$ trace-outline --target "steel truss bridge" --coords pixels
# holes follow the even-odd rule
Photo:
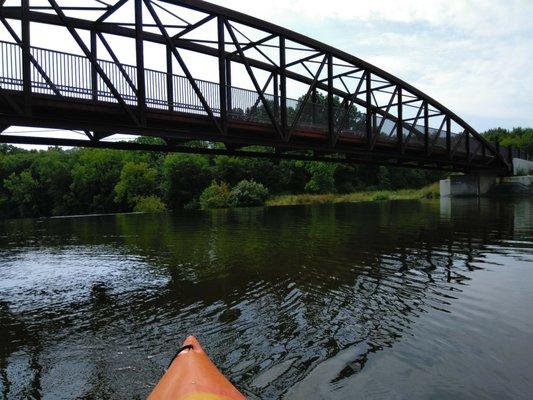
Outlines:
[[[64,0],[0,0],[0,20],[5,39],[0,43],[0,137],[2,143],[116,148],[326,161],[399,166],[469,172],[485,170],[505,174],[510,172],[515,151],[488,142],[468,124],[440,103],[398,78],[360,59],[310,38],[241,13],[199,0],[87,0],[83,2]],[[35,135],[5,133],[11,125],[72,131],[72,137],[50,137],[41,132]],[[160,137],[161,145],[112,140],[116,134]],[[68,42],[73,51],[62,51]],[[46,45],[36,46],[35,41],[43,41]],[[198,147],[198,141],[209,144]]]

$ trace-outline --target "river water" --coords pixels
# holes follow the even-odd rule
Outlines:
[[[3,399],[133,399],[146,397],[187,334],[196,334],[220,369],[251,399],[533,399],[533,200],[498,201],[412,201],[192,212],[156,215],[122,215],[0,222],[0,392]]]

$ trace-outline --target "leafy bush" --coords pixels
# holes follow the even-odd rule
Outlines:
[[[213,181],[210,186],[205,189],[202,193],[199,200],[202,209],[226,208],[231,206],[230,201],[230,195],[231,193],[229,187],[225,182],[221,182],[220,184],[215,181]]]
[[[236,185],[230,193],[229,204],[233,206],[257,206],[264,205],[269,196],[269,191],[265,186],[252,180],[249,181],[243,180]]]
[[[308,170],[311,175],[311,178],[306,185],[305,188],[306,192],[321,194],[326,193],[330,193],[334,192],[335,188],[335,184],[334,173],[336,166],[332,164],[329,164],[321,162],[317,162],[308,164]]]
[[[134,208],[134,212],[149,213],[158,213],[167,211],[166,204],[157,196],[148,196],[146,197],[139,197]]]

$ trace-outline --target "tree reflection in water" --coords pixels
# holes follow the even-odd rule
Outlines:
[[[520,203],[464,203],[450,211],[435,202],[393,202],[313,207],[295,207],[153,215],[129,215],[37,221],[2,221],[0,276],[0,317],[1,321],[0,370],[3,397],[129,398],[146,396],[185,334],[193,333],[199,337],[216,362],[250,398],[277,398],[319,375],[334,390],[363,371],[368,361],[377,353],[393,347],[402,337],[412,335],[412,323],[425,314],[449,313],[455,298],[469,289],[470,282],[493,256],[511,251],[505,245],[515,237],[515,211]]]

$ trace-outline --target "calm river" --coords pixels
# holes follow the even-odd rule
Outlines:
[[[187,334],[196,335],[219,367],[250,399],[533,399],[533,200],[485,201],[393,202],[148,215],[125,215],[0,222],[0,396],[4,399],[145,399]]]

